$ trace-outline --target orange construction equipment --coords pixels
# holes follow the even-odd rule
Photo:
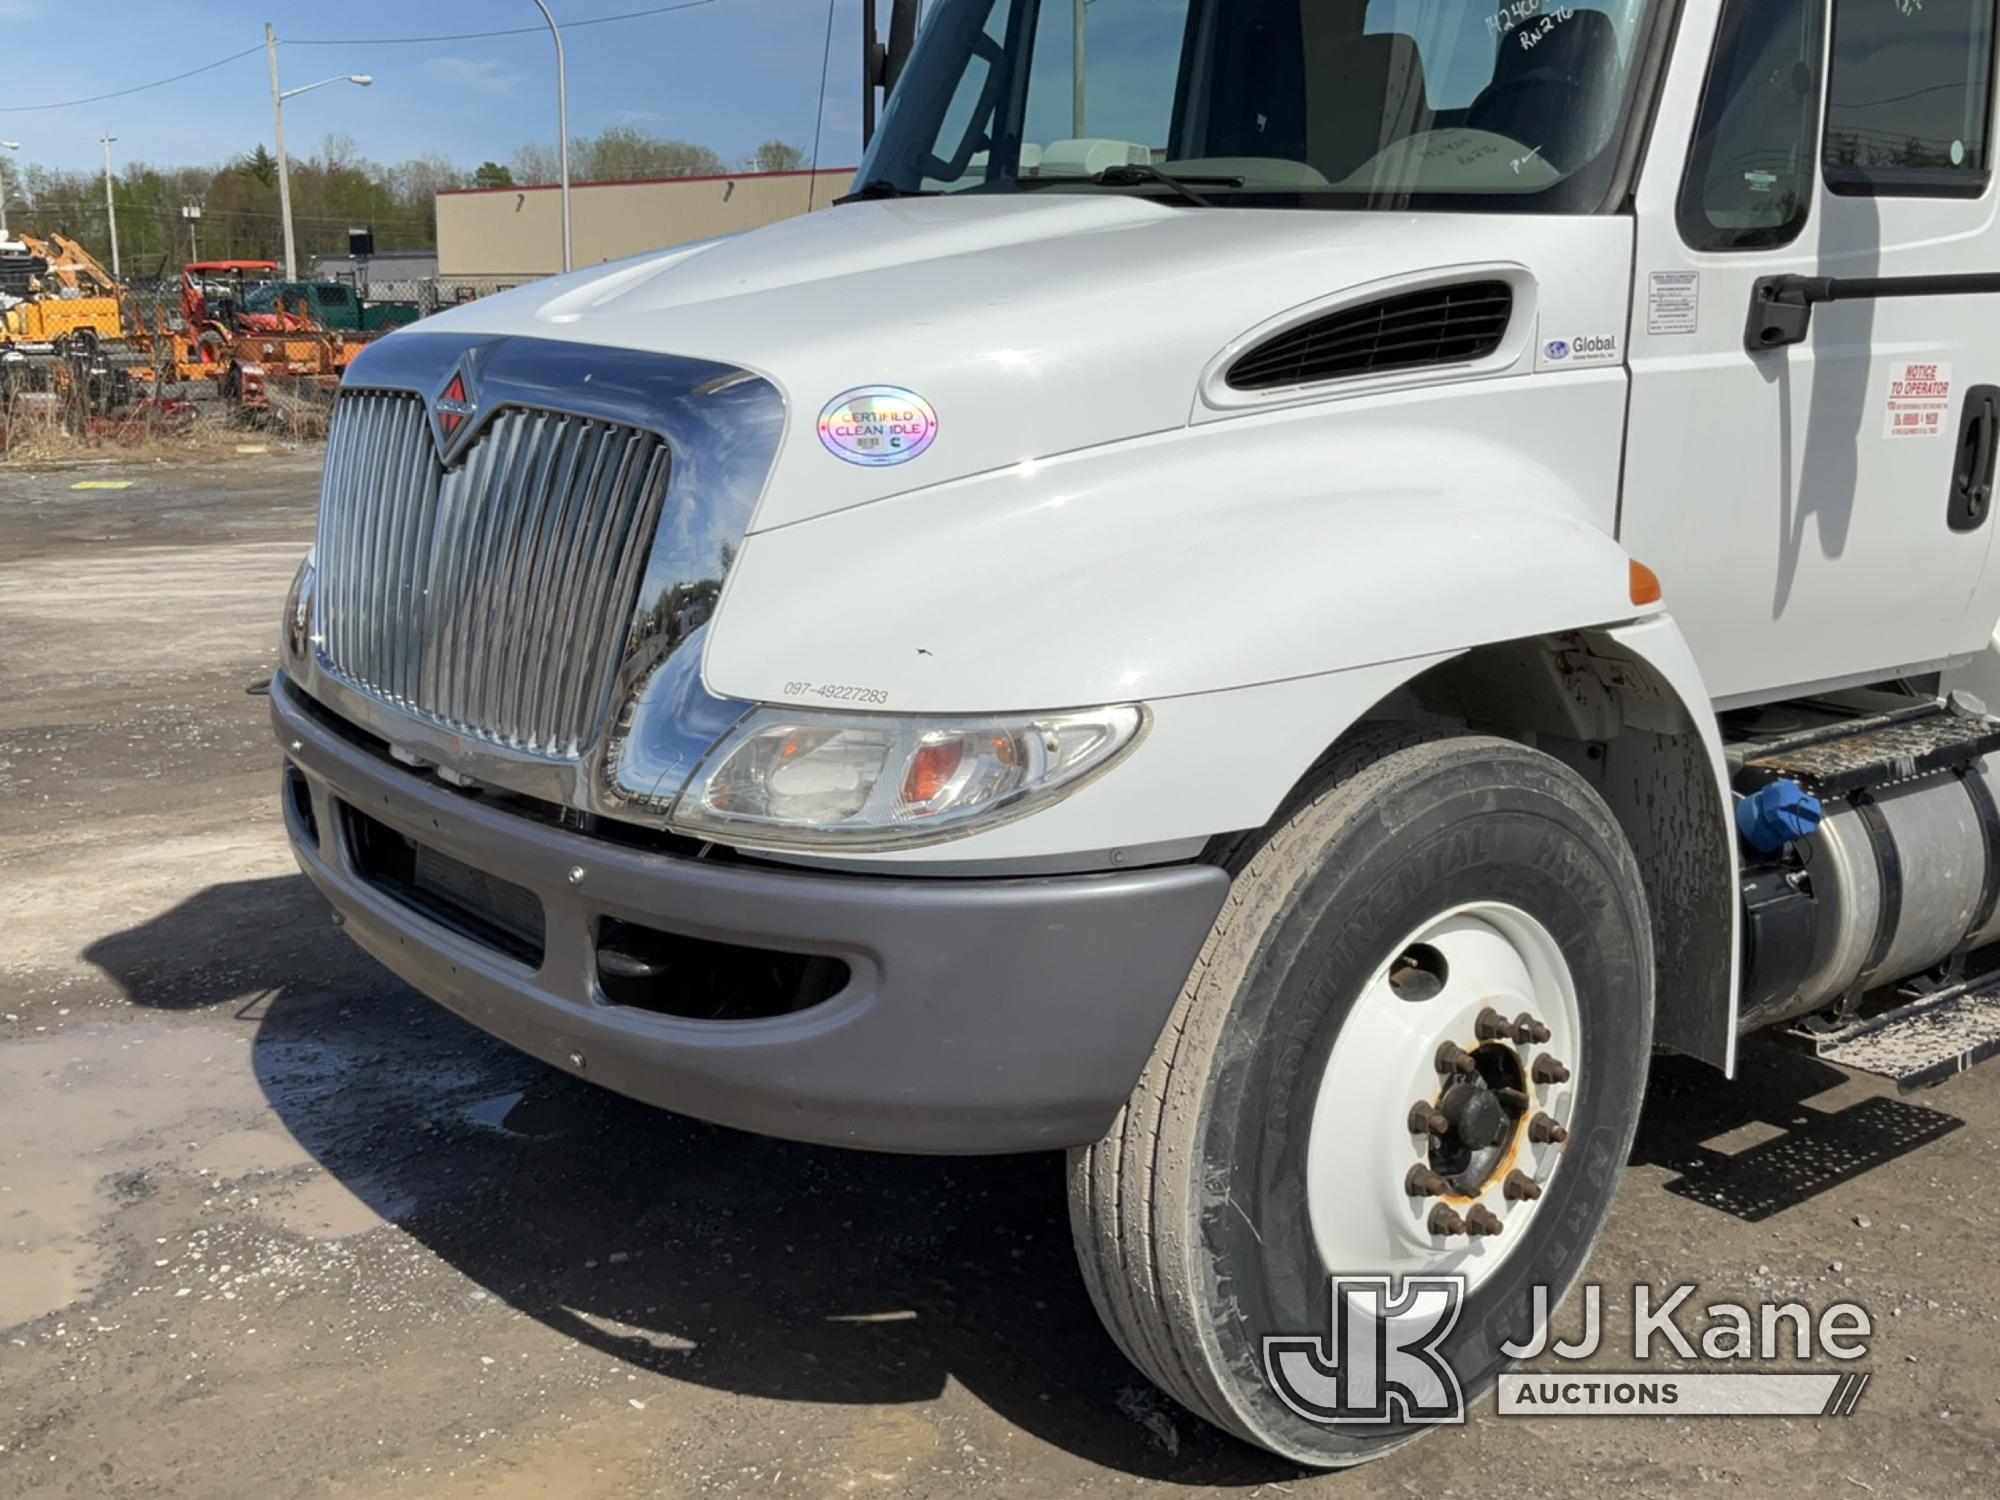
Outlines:
[[[33,257],[47,263],[34,296],[0,312],[0,345],[47,345],[59,350],[74,348],[88,350],[126,336],[128,321],[123,288],[81,245],[59,234],[45,240],[23,237],[21,241]]]

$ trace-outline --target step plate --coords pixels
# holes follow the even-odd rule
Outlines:
[[[1940,1084],[2000,1052],[2000,975],[1992,975],[1956,991],[1909,1004],[1835,1032],[1809,1035],[1818,1057],[1838,1066],[1892,1078],[1904,1093]]]
[[[1983,756],[2000,749],[2000,720],[1956,714],[1941,707],[1935,711],[1904,715],[1840,737],[1743,745],[1750,754],[1736,778],[1737,790],[1746,793],[1777,779],[1793,779],[1821,798],[1838,797],[1911,779],[1932,772],[1971,765]]]

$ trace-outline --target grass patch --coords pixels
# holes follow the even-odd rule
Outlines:
[[[159,396],[144,394],[109,411],[94,410],[81,393],[64,390],[0,389],[0,466],[45,466],[117,456],[142,461],[196,460],[228,456],[245,443],[268,441],[297,445],[323,441],[330,414],[324,401],[275,395],[268,410],[239,412],[205,390],[195,399],[169,388]]]

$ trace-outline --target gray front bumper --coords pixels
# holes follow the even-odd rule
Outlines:
[[[1083,1145],[1103,1135],[1137,1079],[1228,890],[1228,875],[1212,866],[1182,866],[1114,874],[979,880],[824,874],[643,852],[536,822],[453,792],[335,732],[301,707],[297,688],[281,675],[272,685],[273,727],[311,792],[317,847],[287,797],[282,799],[299,864],[346,920],[346,930],[399,977],[477,1025],[546,1062],[647,1102],[740,1129],[807,1141],[905,1152],[989,1153]],[[760,1021],[694,1021],[608,1004],[596,983],[596,923],[605,916],[717,942],[838,957],[852,970],[848,986],[813,1009]],[[547,945],[538,971],[433,921],[357,874],[343,830],[342,803],[458,861],[528,888],[544,905]]]

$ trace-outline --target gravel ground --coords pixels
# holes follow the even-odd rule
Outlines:
[[[316,456],[276,448],[218,464],[0,472],[0,1496],[989,1495],[1233,1491],[1311,1496],[1679,1494],[1710,1484],[1756,1495],[1978,1495],[1996,1491],[2000,1393],[1994,1371],[2000,1067],[1912,1099],[1791,1052],[1752,1045],[1739,1083],[1663,1062],[1610,1231],[1592,1270],[1616,1308],[1634,1283],[1701,1282],[1704,1300],[1855,1299],[1875,1315],[1871,1387],[1852,1418],[1760,1421],[1475,1419],[1349,1476],[1306,1476],[1206,1430],[1146,1387],[1098,1329],[1070,1258],[1059,1160],[904,1161],[763,1141],[643,1108],[542,1069],[397,984],[337,933],[282,845],[265,702],[245,689],[269,673],[279,600],[310,535]]]

